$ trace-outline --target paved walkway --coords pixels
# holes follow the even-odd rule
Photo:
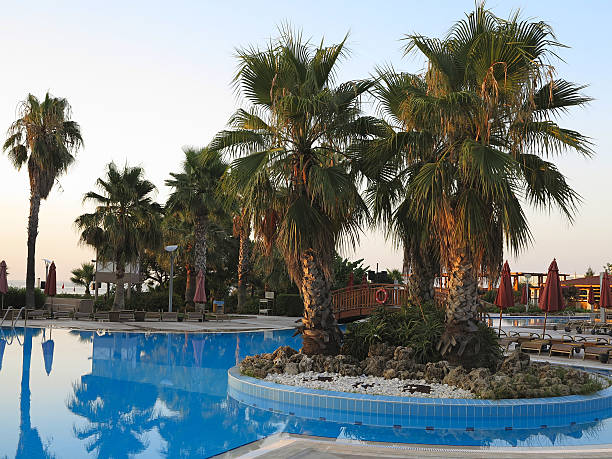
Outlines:
[[[292,458],[307,459],[360,459],[366,457],[391,458],[410,457],[461,458],[500,458],[517,459],[526,457],[549,458],[610,458],[612,454],[612,445],[606,445],[578,447],[522,448],[457,447],[365,442],[356,442],[352,443],[339,441],[335,439],[284,434],[279,434],[252,443],[223,454],[217,457],[226,459],[241,458],[255,458],[278,459]]]
[[[210,320],[205,322],[102,322],[90,320],[27,320],[28,327],[48,327],[87,330],[129,331],[168,332],[184,333],[189,332],[226,332],[287,329],[295,328],[297,318],[280,316],[238,316],[232,315],[232,319],[221,321]],[[16,327],[23,327],[24,322],[20,320],[16,322]]]

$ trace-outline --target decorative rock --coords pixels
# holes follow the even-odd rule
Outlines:
[[[499,368],[499,372],[505,373],[510,375],[518,372],[522,371],[528,367],[530,363],[530,358],[528,354],[520,351],[520,349],[517,349],[506,358],[502,363]]]
[[[383,377],[388,380],[389,379],[393,379],[397,377],[397,372],[395,369],[391,368],[392,369],[386,369],[383,373]]]
[[[297,375],[299,372],[298,364],[296,363],[290,362],[285,365],[285,369],[284,370],[285,374],[292,375]]]
[[[429,382],[441,382],[448,373],[449,373],[450,369],[448,362],[444,361],[432,363],[427,363],[425,368],[424,375],[425,380]]]
[[[374,343],[370,345],[368,357],[374,357],[376,356],[383,357],[387,360],[393,358],[394,354],[395,348],[384,343]]]
[[[311,371],[312,369],[312,362],[313,362],[312,358],[305,356],[304,356],[299,363],[298,366],[300,372],[304,372]]]
[[[386,362],[383,356],[373,356],[367,358],[363,361],[361,366],[363,369],[365,374],[380,377],[384,373],[385,367]]]

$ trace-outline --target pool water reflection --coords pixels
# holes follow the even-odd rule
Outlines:
[[[2,390],[0,401],[0,456],[15,457],[208,457],[278,432],[299,433],[337,438],[399,442],[461,445],[524,446],[570,445],[612,443],[612,426],[609,419],[594,423],[561,429],[468,432],[453,430],[388,429],[339,424],[288,417],[244,406],[227,397],[227,370],[247,355],[271,351],[284,344],[300,347],[299,338],[292,338],[291,330],[253,333],[189,334],[98,333],[28,328],[15,330],[4,329],[0,339],[0,386]]]

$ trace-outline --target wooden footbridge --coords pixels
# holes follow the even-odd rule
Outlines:
[[[335,319],[344,321],[369,316],[372,312],[381,307],[392,309],[398,309],[403,305],[407,304],[408,295],[407,286],[403,284],[389,284],[374,283],[365,285],[357,285],[345,287],[332,292],[332,301]],[[441,289],[436,289],[436,298],[441,299],[446,296],[446,291]]]

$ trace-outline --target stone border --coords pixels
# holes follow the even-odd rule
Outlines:
[[[254,407],[282,414],[341,423],[399,428],[482,430],[504,430],[571,426],[575,424],[593,422],[612,416],[612,386],[592,395],[586,396],[577,395],[546,398],[495,400],[463,399],[441,399],[410,397],[379,396],[312,389],[278,384],[242,375],[238,366],[228,369],[228,394],[238,401]]]

